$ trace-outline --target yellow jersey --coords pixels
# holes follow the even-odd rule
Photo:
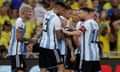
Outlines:
[[[7,40],[1,37],[0,40],[0,45],[4,45],[7,50],[8,50],[9,46]]]
[[[117,32],[117,52],[120,52],[120,28]]]
[[[110,43],[108,34],[104,36],[100,35],[99,36],[99,42],[100,40],[103,44],[102,52],[105,53],[109,53],[110,51],[110,46],[109,41]]]

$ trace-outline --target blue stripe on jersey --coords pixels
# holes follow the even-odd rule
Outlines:
[[[85,59],[85,31],[83,34],[83,59]]]
[[[55,43],[54,47],[55,49],[57,45],[56,44],[55,33],[55,26],[53,31],[54,35],[54,43]]]
[[[89,50],[90,52],[89,51],[90,59],[90,60],[93,59],[93,53],[91,45],[91,42],[93,35],[92,31],[93,33],[93,26],[91,22],[90,25],[91,29],[89,39],[88,43],[90,48]]]
[[[51,32],[47,31],[47,37],[48,37],[47,41],[46,48],[50,48],[50,33]],[[50,18],[49,22],[48,23],[48,29],[47,30],[51,29],[50,28],[50,24],[51,20],[55,17],[54,16],[53,14]]]
[[[21,52],[22,54],[24,50],[24,43],[22,42],[20,42],[20,46]],[[26,31],[26,27],[25,25],[22,32],[22,36],[24,36]]]
[[[23,47],[23,43],[20,43],[20,48],[22,53]]]
[[[58,40],[58,48],[60,51],[61,53],[62,49],[62,40]]]
[[[15,40],[15,33],[16,35],[15,27],[15,23],[14,26],[12,30],[12,36],[13,34],[12,39],[12,41],[10,42],[12,42],[10,46],[10,56],[13,52],[12,53],[13,49],[13,48]]]

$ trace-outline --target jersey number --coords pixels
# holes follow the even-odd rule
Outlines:
[[[43,31],[47,32],[48,28],[48,24],[49,20],[47,17],[45,20],[44,28],[43,26]]]
[[[91,43],[92,42],[93,43],[97,43],[98,42],[97,39],[99,32],[99,31],[94,29],[92,33],[93,34],[92,39]]]

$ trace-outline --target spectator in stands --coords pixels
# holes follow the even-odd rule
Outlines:
[[[51,10],[52,9],[55,3],[55,1],[53,0],[45,0],[43,1],[47,4],[48,8],[46,9]]]
[[[103,9],[103,5],[106,3],[106,0],[99,0],[98,10],[99,14]]]
[[[37,23],[38,24],[42,24],[44,15],[47,11],[44,7],[43,2],[37,2],[37,4],[35,8],[34,9],[35,15],[35,19]]]
[[[103,6],[103,10],[107,10],[111,8],[112,8],[112,6],[110,0],[105,0],[105,4]],[[119,4],[119,9],[120,7],[120,2]],[[111,0],[113,1],[114,1],[115,0]],[[114,3],[115,2],[113,2],[113,3]]]
[[[5,0],[1,0],[0,3],[0,7],[1,7],[4,1]]]
[[[116,39],[117,41],[116,37],[117,39],[116,34],[114,27],[113,26],[113,22],[119,19],[120,19],[120,14],[119,16],[120,11],[119,6],[119,1],[117,0],[110,0],[110,5],[111,3],[112,8],[111,8],[107,11],[108,17],[108,18],[110,21],[111,35],[114,40],[111,42],[110,43],[110,48],[111,50],[115,50],[116,48]]]
[[[87,2],[87,7],[92,8],[93,7],[92,0],[85,0],[87,1],[86,4]]]
[[[18,10],[23,2],[23,0],[11,0],[11,9],[16,10]]]
[[[71,8],[74,10],[79,10],[79,7],[78,0],[74,0],[72,1],[71,2]]]
[[[2,32],[1,33],[1,37],[6,40],[6,43],[4,43],[8,45],[6,46],[5,46],[7,50],[8,50],[10,38],[11,36],[11,24],[7,19],[4,23]]]
[[[92,0],[93,4],[93,9],[96,9],[94,10],[98,12],[99,0]]]
[[[0,29],[0,45],[4,45],[2,46],[7,47],[8,46],[7,41],[6,39],[2,38],[1,33],[2,31]]]
[[[5,20],[10,20],[9,17],[9,12],[8,14],[9,10],[8,6],[3,5],[0,9],[0,25],[4,26],[3,25]]]
[[[120,19],[118,20],[113,22],[113,25],[115,30],[117,34],[117,52],[119,52],[120,53]],[[119,55],[120,55],[120,54],[119,54]]]
[[[6,59],[7,57],[7,50],[4,45],[0,45],[0,59]]]
[[[2,5],[7,6],[9,7],[10,5],[10,0],[5,0]]]
[[[107,19],[107,15],[106,11],[101,11],[99,24],[100,28],[100,30],[99,41],[101,42],[102,46],[101,45],[102,55],[107,54],[110,52],[110,40],[113,40],[109,38],[111,37],[109,36],[110,32],[109,21]]]
[[[87,7],[87,2],[86,4],[87,0],[78,0],[79,9],[80,8]]]
[[[11,12],[13,13],[10,13],[15,15],[13,16],[18,16],[18,11],[20,7],[23,2],[23,0],[11,0]]]
[[[109,44],[110,40],[108,29],[107,25],[106,24],[102,24],[101,27],[99,38],[99,40],[102,44],[102,48],[101,48],[103,55],[106,54],[110,53],[110,48]]]

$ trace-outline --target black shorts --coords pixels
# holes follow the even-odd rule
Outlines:
[[[61,62],[59,51],[60,50],[55,50],[42,48],[40,47],[39,61],[39,67],[41,68],[45,68],[49,69],[54,68],[58,65],[57,64]]]
[[[11,62],[12,70],[19,69],[19,68],[26,69],[25,56],[23,55],[13,55],[15,56],[11,56],[9,57]]]
[[[65,64],[65,68],[68,69],[79,70],[80,60],[80,54],[76,54],[76,60],[73,62],[70,61],[71,55],[67,55]]]
[[[66,56],[64,55],[60,55],[60,63],[57,64],[65,64],[65,62]]]
[[[82,70],[81,68],[82,72],[97,72],[101,71],[100,65],[99,61],[87,61],[83,60],[82,66]]]

